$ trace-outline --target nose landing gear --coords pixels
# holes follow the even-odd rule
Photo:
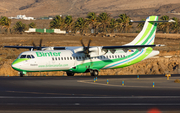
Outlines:
[[[24,73],[22,72],[20,72],[20,77],[23,77],[24,75]]]

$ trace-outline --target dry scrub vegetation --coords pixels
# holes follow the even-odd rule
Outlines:
[[[17,57],[20,53],[24,51],[28,51],[29,50],[21,49],[15,49],[3,48],[4,45],[15,45],[26,46],[31,45],[32,39],[38,46],[40,38],[43,38],[43,46],[81,46],[79,39],[82,37],[86,45],[90,37],[91,38],[93,39],[91,46],[101,46],[122,45],[132,41],[137,34],[136,33],[130,34],[124,34],[120,33],[122,34],[99,34],[95,36],[93,36],[89,34],[84,34],[83,36],[76,34],[69,35],[49,34],[8,34],[10,35],[4,34],[0,34],[0,49],[1,47],[0,54],[0,75],[3,76],[18,76],[18,72],[14,70],[11,68],[11,64]],[[158,50],[160,51],[159,58],[151,58],[138,63],[131,66],[119,69],[113,69],[101,70],[100,75],[116,75],[143,74],[164,74],[168,73],[175,74],[180,73],[180,35],[178,34],[156,34],[155,44],[164,44],[167,46],[163,47],[157,47],[153,49]],[[50,76],[62,76],[62,75],[66,76],[67,75],[63,72],[38,72],[34,73],[28,73],[28,75],[39,76],[45,76],[43,75]],[[88,74],[75,74],[78,75],[90,75]],[[170,57],[163,57],[165,56],[172,56]]]

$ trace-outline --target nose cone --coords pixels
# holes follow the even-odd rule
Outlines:
[[[28,60],[30,59],[24,58],[22,59],[17,59],[11,64],[12,68],[18,71],[20,71],[23,65],[23,62]]]
[[[12,64],[11,66],[14,70],[18,70],[20,67],[20,65],[16,64]]]

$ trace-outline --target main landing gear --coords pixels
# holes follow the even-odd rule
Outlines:
[[[66,72],[67,76],[74,76],[74,73],[68,72]]]
[[[99,72],[98,70],[90,70],[91,77],[92,76],[98,76]]]
[[[98,76],[99,75],[99,71],[97,70],[91,70],[93,69],[89,70],[86,72],[90,72],[91,76]],[[75,73],[70,72],[66,72],[67,76],[74,76]]]

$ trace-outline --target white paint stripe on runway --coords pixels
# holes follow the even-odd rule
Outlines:
[[[17,99],[15,98],[20,99],[160,99],[158,98],[165,99],[180,99],[180,96],[117,96],[111,97],[107,96],[103,97],[56,97],[58,96],[54,97],[27,97],[29,96],[24,97],[10,96],[0,96],[0,99]]]
[[[175,106],[175,105],[179,106],[180,104],[180,103],[94,103],[90,104],[84,103],[74,103],[62,104],[58,103],[60,104],[47,103],[49,104],[40,103],[36,104],[38,103],[2,103],[4,104],[0,104],[1,105],[38,105],[36,106],[41,105],[54,105],[52,106],[57,105],[66,105],[71,106],[69,105],[74,106],[84,106],[82,105],[86,106],[85,105],[89,106],[93,105],[98,106],[108,106],[106,105],[113,106],[117,106],[115,105],[122,106]]]
[[[165,106],[176,105],[180,105],[180,103],[109,103],[107,104],[99,104],[102,105],[119,105],[132,106],[139,106],[139,105],[144,106],[148,106],[157,105],[155,106],[161,105],[165,105],[163,106],[167,105]]]

